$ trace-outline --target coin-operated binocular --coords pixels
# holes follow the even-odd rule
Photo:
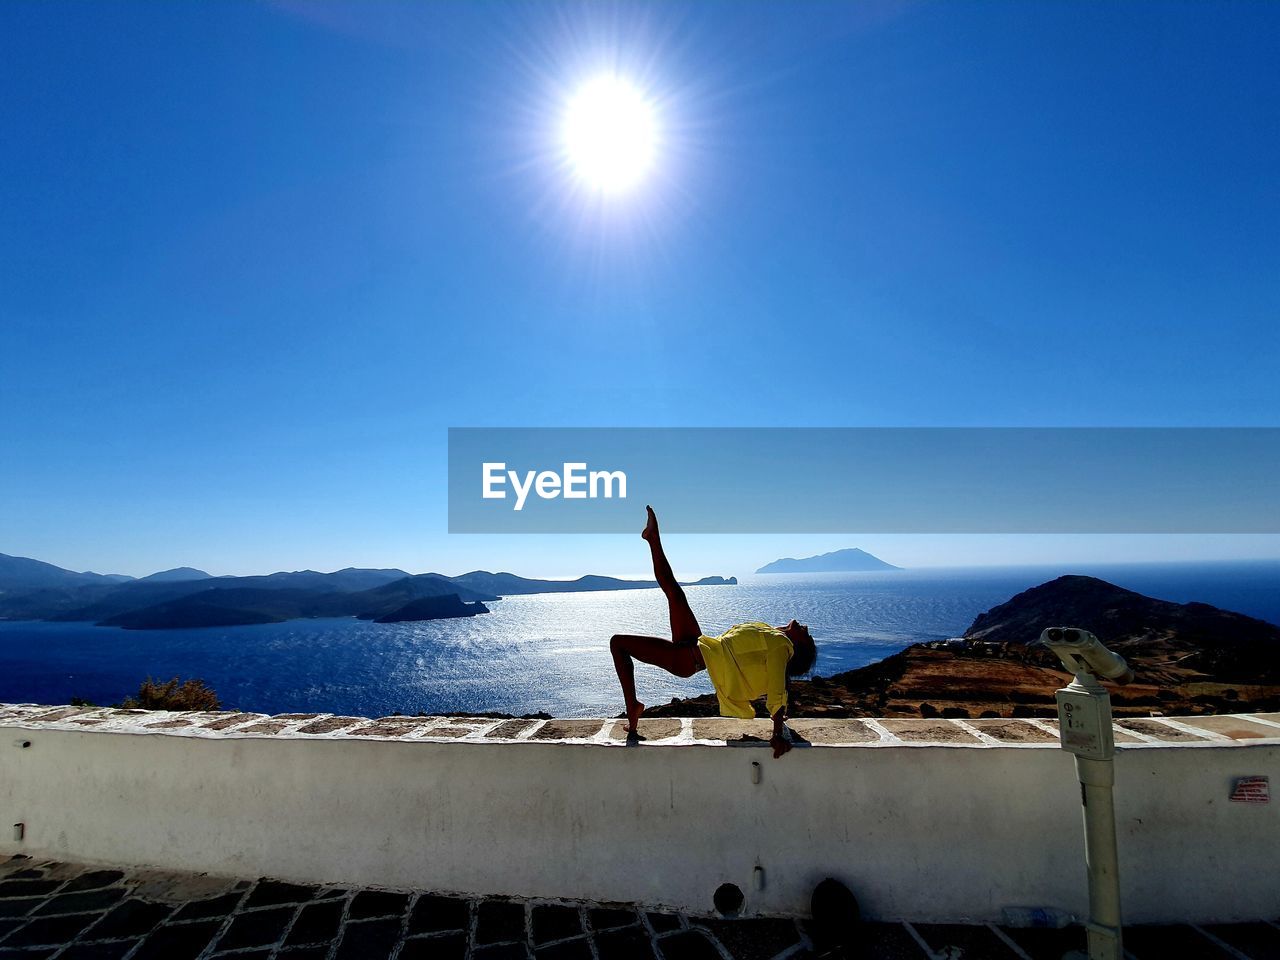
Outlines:
[[[1039,641],[1055,653],[1069,671],[1078,676],[1092,674],[1119,685],[1127,684],[1134,679],[1134,674],[1122,657],[1107,648],[1090,632],[1076,628],[1053,627],[1042,631]]]
[[[1113,796],[1115,754],[1110,697],[1098,678],[1123,686],[1135,678],[1123,657],[1107,649],[1091,632],[1075,627],[1054,627],[1043,630],[1038,642],[1051,649],[1074,676],[1072,683],[1054,693],[1058,708],[1061,746],[1075,755],[1075,766],[1081,789],[1090,898],[1090,921],[1086,924],[1089,960],[1119,960],[1123,957],[1117,853]]]

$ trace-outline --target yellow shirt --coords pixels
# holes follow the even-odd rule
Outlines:
[[[755,714],[750,701],[765,695],[768,712],[772,716],[787,704],[786,668],[793,651],[793,644],[782,631],[761,622],[749,622],[732,627],[718,637],[699,636],[698,645],[710,678],[716,691],[722,715],[747,719],[753,718]]]

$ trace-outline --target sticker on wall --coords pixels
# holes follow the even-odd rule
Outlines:
[[[1269,776],[1249,776],[1236,779],[1230,798],[1231,802],[1256,803],[1269,803]]]

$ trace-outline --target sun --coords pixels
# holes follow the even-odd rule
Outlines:
[[[564,148],[569,165],[580,179],[589,186],[604,193],[620,193],[635,187],[652,168],[657,148],[657,126],[653,108],[640,91],[625,79],[610,74],[596,77],[580,87],[568,102],[563,125]]]

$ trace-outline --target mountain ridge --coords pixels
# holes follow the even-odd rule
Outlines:
[[[157,629],[268,623],[300,618],[351,617],[374,620],[401,613],[401,619],[434,619],[444,616],[470,616],[489,611],[482,604],[509,595],[656,588],[656,582],[588,575],[569,581],[543,580],[478,570],[454,577],[433,573],[411,575],[397,568],[374,569],[349,567],[329,573],[305,570],[250,576],[211,576],[196,568],[182,567],[120,582],[94,574],[81,574],[39,561],[0,554],[0,560],[15,562],[0,565],[0,619],[90,622],[129,629]],[[736,585],[736,578],[709,577],[685,585]]]

